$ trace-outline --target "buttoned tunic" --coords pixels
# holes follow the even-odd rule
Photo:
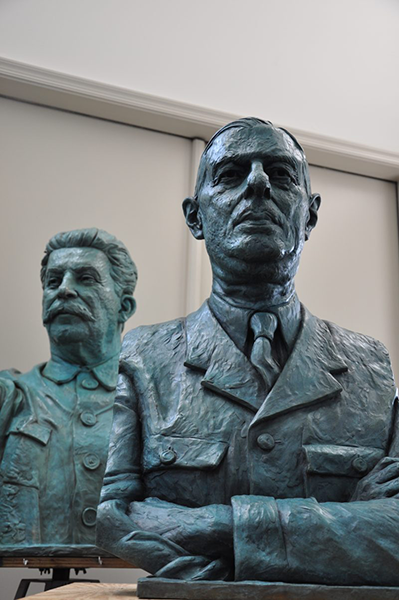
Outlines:
[[[105,467],[117,375],[117,356],[90,371],[68,363],[51,360],[46,364],[36,366],[30,372],[17,376],[3,372],[0,383],[0,546],[39,545],[95,545],[96,510]]]
[[[206,303],[193,315],[167,323],[139,328],[128,333],[124,340],[109,457],[99,512],[99,541],[107,550],[149,571],[187,553],[167,545],[159,535],[141,532],[129,525],[127,504],[151,497],[192,508],[210,505],[230,505],[233,511],[235,580],[253,579],[334,583],[399,585],[399,501],[394,498],[363,502],[349,502],[357,483],[384,455],[398,456],[395,389],[388,354],[380,342],[321,320],[302,308],[302,322],[294,347],[278,379],[265,399],[260,375],[219,324]]]

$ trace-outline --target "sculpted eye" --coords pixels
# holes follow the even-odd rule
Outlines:
[[[90,274],[82,274],[79,279],[81,283],[85,284],[89,284],[88,285],[96,282],[96,280],[94,276]]]
[[[296,183],[296,179],[295,175],[289,167],[284,165],[275,165],[277,166],[269,167],[268,172],[269,178],[277,184],[286,185],[290,184],[292,182]]]
[[[243,169],[236,167],[231,166],[226,168],[219,173],[216,178],[216,183],[224,182],[228,183],[242,178],[244,175]]]
[[[60,283],[61,283],[61,279],[53,277],[52,277],[47,280],[46,285],[47,288],[51,288],[53,289],[59,287]]]
[[[227,169],[222,175],[222,176],[227,177],[233,177],[237,176],[238,172],[236,169]]]

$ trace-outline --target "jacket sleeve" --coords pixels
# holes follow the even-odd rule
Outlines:
[[[235,580],[252,580],[320,583],[340,585],[376,585],[399,586],[399,498],[395,496],[343,503],[333,502],[318,503],[314,498],[299,498],[277,499],[259,496],[237,496],[232,499],[234,531]],[[394,414],[392,441],[388,455],[392,457],[399,457],[399,414],[397,408]]]
[[[132,380],[127,373],[122,373],[119,378],[114,410],[114,417],[110,440],[108,460],[97,518],[97,545],[109,551],[130,563],[156,575],[184,579],[200,578],[207,579],[225,579],[230,571],[229,565],[220,559],[213,560],[201,555],[193,555],[179,545],[152,531],[144,531],[134,519],[133,505],[143,500],[144,488],[141,476],[141,429],[137,396]]]
[[[253,580],[320,583],[342,585],[399,585],[399,501],[394,498],[350,503],[319,503],[313,498],[304,499],[298,498],[276,500],[272,498],[252,496],[239,496],[232,499],[234,524],[235,580]]]
[[[23,393],[15,385],[11,378],[1,377],[0,380],[0,463],[3,456],[6,436],[11,422],[13,418],[23,407]]]
[[[140,454],[141,444],[141,434],[136,395],[133,384],[129,377],[122,373],[119,377],[114,407],[113,425],[111,430],[107,464],[101,495],[101,502],[118,499],[122,500],[127,504],[135,500],[141,500],[143,496],[143,486],[141,478],[141,458]]]
[[[119,378],[114,408],[114,416],[110,439],[108,459],[97,517],[97,545],[133,564],[153,573],[186,554],[179,546],[163,539],[159,534],[141,531],[129,514],[130,502],[143,500],[143,484],[141,476],[141,434],[137,398],[133,382],[127,374],[122,373]]]

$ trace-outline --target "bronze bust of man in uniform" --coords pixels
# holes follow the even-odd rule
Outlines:
[[[123,244],[107,232],[93,228],[60,233],[54,236],[47,245],[42,263],[41,276],[43,288],[43,322],[49,335],[51,358],[47,363],[35,366],[30,372],[19,375],[14,371],[0,373],[0,549],[2,553],[28,547],[41,547],[46,555],[52,552],[50,547],[63,546],[63,550],[75,553],[94,550],[96,510],[106,461],[117,377],[122,328],[135,309],[133,294],[137,277],[136,268]]]
[[[302,148],[291,134],[259,119],[249,118],[231,123],[215,134],[202,154],[194,197],[186,199],[183,206],[188,226],[196,239],[205,239],[214,277],[211,296],[198,311],[183,319],[129,331],[123,343],[113,429],[98,521],[98,545],[160,577],[190,580],[254,580],[359,585],[399,585],[399,476],[396,395],[388,354],[381,343],[315,317],[297,300],[294,279],[304,244],[316,223],[320,197],[311,193],[307,162]]]

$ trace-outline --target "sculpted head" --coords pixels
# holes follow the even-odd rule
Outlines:
[[[94,228],[59,233],[52,237],[46,246],[41,269],[41,278],[43,289],[43,322],[48,332],[51,344],[61,348],[80,344],[92,350],[92,354],[102,348],[106,351],[107,346],[113,351],[125,323],[135,310],[133,295],[137,279],[137,270],[124,244],[105,231]]]
[[[269,277],[279,280],[290,280],[295,275],[303,245],[316,223],[320,197],[316,194],[311,195],[307,161],[302,148],[293,136],[286,131],[260,119],[246,118],[230,123],[218,131],[209,142],[201,158],[194,197],[185,199],[183,206],[187,223],[195,238],[204,239],[213,270],[226,271],[267,269]]]

